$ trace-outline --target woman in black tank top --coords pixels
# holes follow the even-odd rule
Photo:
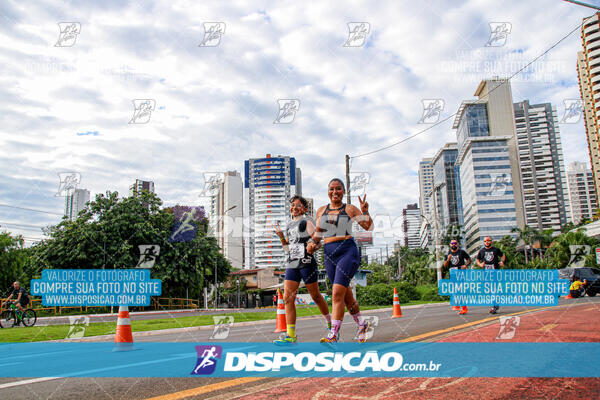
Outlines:
[[[328,336],[321,339],[321,342],[337,342],[339,331],[346,307],[359,326],[358,339],[362,342],[366,340],[366,333],[369,328],[369,324],[365,322],[360,314],[360,310],[351,290],[347,289],[360,264],[360,259],[357,247],[352,236],[352,223],[355,221],[366,230],[372,230],[373,222],[368,213],[368,204],[365,197],[359,198],[361,209],[359,210],[356,206],[342,203],[345,190],[342,180],[334,179],[329,183],[328,192],[331,204],[320,207],[317,213],[317,224],[315,241],[317,245],[322,237],[325,244],[324,252],[326,273],[332,284],[332,329]],[[309,243],[307,249],[314,245]]]

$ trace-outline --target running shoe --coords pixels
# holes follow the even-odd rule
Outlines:
[[[371,326],[371,322],[369,321],[365,321],[365,323],[358,328],[357,336],[358,338],[359,343],[365,343],[367,340],[367,334]]]
[[[325,343],[334,344],[338,342],[339,336],[339,331],[338,333],[334,335],[332,331],[330,331],[327,336],[320,339],[320,343]]]
[[[491,309],[490,307],[489,313],[492,314],[496,314],[496,310],[493,306]]]
[[[297,343],[297,337],[291,337],[286,334],[285,335],[281,335],[279,339],[274,340],[273,342],[275,345],[286,346],[293,345]]]
[[[467,313],[468,312],[467,307],[465,307],[461,309],[458,313],[459,315],[463,315]]]

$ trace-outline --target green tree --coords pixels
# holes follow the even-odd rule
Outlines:
[[[533,239],[534,241],[539,243],[540,247],[540,257],[543,261],[544,255],[545,250],[551,245],[554,240],[554,229],[549,228],[551,229],[547,229],[539,231],[535,231]]]
[[[585,234],[584,230],[578,228],[578,230],[565,233],[557,236],[547,253],[547,258],[551,256],[555,268],[563,268],[580,260],[572,258],[576,256],[572,251],[583,250],[584,265],[594,267],[596,266],[594,248],[598,246],[600,242],[596,239],[590,237]]]
[[[7,232],[2,232],[0,235],[0,297],[6,296],[14,281],[19,281],[23,287],[27,287],[29,281],[29,277],[26,273],[27,257],[27,249],[24,248],[24,240],[22,236],[13,236]]]
[[[108,268],[134,268],[138,262],[140,257],[138,246],[152,244],[160,246],[160,252],[151,271],[152,277],[162,280],[162,296],[200,298],[203,287],[213,284],[216,269],[218,282],[224,282],[228,276],[231,266],[219,251],[215,238],[207,235],[207,222],[204,215],[198,216],[189,222],[195,226],[196,234],[190,242],[174,242],[170,240],[176,222],[175,214],[182,213],[182,207],[161,209],[162,202],[155,194],[144,191],[139,197],[119,198],[116,192],[109,192],[105,195],[100,194],[90,203],[89,208],[81,212],[75,221],[64,220],[57,225],[48,229],[50,239],[43,241],[33,249],[39,267],[48,268]]]
[[[495,246],[502,250],[506,256],[505,269],[518,269],[523,268],[526,263],[523,254],[517,250],[517,243],[519,239],[514,239],[508,235],[502,238],[494,243]]]
[[[525,225],[523,229],[516,227],[510,231],[518,234],[518,239],[519,243],[521,243],[525,246],[524,251],[525,259],[525,263],[528,263],[528,248],[531,249],[532,247],[532,243],[534,236],[537,232],[527,225]]]

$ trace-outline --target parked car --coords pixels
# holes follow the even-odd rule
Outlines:
[[[566,268],[558,270],[559,274],[559,278],[564,279],[568,279],[571,283],[578,277],[583,283],[586,279],[588,284],[587,293],[590,296],[594,296],[598,293],[600,293],[600,269],[588,267],[581,267],[579,268]]]

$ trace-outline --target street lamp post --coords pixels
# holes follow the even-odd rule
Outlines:
[[[215,304],[214,308],[217,309],[218,301],[218,292],[217,271],[217,259],[215,258],[214,272],[215,280]],[[237,207],[237,205],[233,205],[233,206],[224,211],[223,215],[219,218],[215,226],[218,227],[223,217],[224,218],[226,214],[226,213],[233,209]]]
[[[237,289],[237,307],[239,310],[240,306],[240,287],[239,283],[240,283],[239,279],[236,279]]]
[[[438,216],[434,215],[434,220],[435,224],[433,224],[434,230],[434,239],[435,253],[436,263],[437,281],[441,280],[442,279],[441,272],[441,262],[439,253],[438,234],[437,217]],[[429,219],[422,214],[420,216],[426,220],[429,227],[433,226],[432,225]],[[434,208],[435,206],[435,200],[434,202]]]

